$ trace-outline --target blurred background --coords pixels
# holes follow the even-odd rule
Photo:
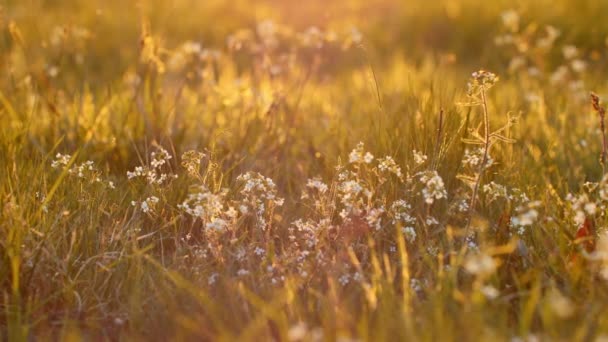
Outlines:
[[[425,58],[446,59],[473,66],[499,67],[505,63],[495,52],[494,37],[503,27],[500,16],[505,10],[515,10],[521,16],[521,30],[532,30],[531,23],[540,29],[549,23],[561,30],[560,39],[584,49],[596,59],[605,59],[605,42],[608,32],[608,22],[605,17],[608,12],[608,2],[593,0],[578,1],[564,0],[506,1],[450,0],[425,1],[421,0],[392,1],[388,0],[297,1],[293,0],[260,1],[182,0],[148,1],[94,0],[89,1],[67,0],[4,0],[2,20],[16,22],[33,58],[51,48],[53,36],[60,29],[80,27],[86,30],[84,63],[88,72],[104,79],[115,73],[108,69],[107,60],[111,59],[117,72],[124,70],[137,57],[142,20],[148,20],[152,33],[162,38],[167,47],[171,48],[186,40],[198,41],[205,47],[223,47],[228,35],[240,29],[251,28],[263,20],[271,20],[279,24],[287,24],[295,30],[303,30],[312,26],[325,30],[343,31],[355,27],[360,31],[375,58],[380,60],[391,58],[396,55],[415,61]],[[1,48],[9,50],[8,31],[4,30]]]
[[[607,67],[608,1],[555,0],[517,1],[442,0],[246,1],[194,0],[146,1],[96,0],[4,0],[0,14],[0,73],[0,87],[21,116],[16,122],[37,122],[28,126],[28,139],[42,152],[48,151],[61,137],[65,151],[85,146],[91,155],[111,161],[110,166],[120,173],[133,166],[132,145],[143,151],[151,141],[182,148],[203,148],[215,143],[232,165],[243,159],[243,166],[267,170],[267,161],[282,162],[286,170],[268,170],[286,189],[303,175],[329,171],[339,155],[344,155],[361,139],[374,150],[388,152],[405,159],[413,147],[431,150],[434,125],[425,125],[421,117],[434,117],[441,107],[452,113],[452,129],[456,129],[461,116],[466,113],[458,105],[471,72],[483,67],[493,71],[506,81],[495,99],[496,112],[522,111],[530,117],[520,128],[533,136],[519,143],[542,151],[553,145],[556,131],[572,144],[554,155],[558,165],[571,166],[579,138],[567,131],[575,126],[581,136],[595,135],[595,117],[575,115],[588,109],[588,91],[604,92]],[[590,153],[584,164],[594,173],[597,157]],[[384,119],[377,120],[378,106]],[[399,137],[408,133],[407,143]],[[499,114],[498,124],[507,119]],[[331,134],[315,134],[320,129]]]

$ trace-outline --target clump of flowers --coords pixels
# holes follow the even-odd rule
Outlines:
[[[363,186],[356,178],[354,174],[347,171],[340,174],[339,178],[341,181],[338,185],[338,195],[343,206],[340,216],[345,219],[352,215],[359,215],[364,211],[365,205],[371,198],[373,194],[372,191]]]
[[[327,217],[335,208],[329,186],[325,183],[324,183],[320,177],[315,177],[307,180],[306,189],[302,192],[301,199],[303,200],[307,199],[313,202],[313,207],[318,214],[322,217]]]
[[[274,208],[282,206],[285,200],[278,196],[276,186],[272,179],[265,177],[258,173],[248,172],[238,176],[236,181],[243,185],[240,192],[241,197],[239,203],[238,210],[244,215],[251,214],[255,215],[257,224],[260,229],[266,230],[269,220],[271,219]]]
[[[67,167],[71,159],[71,155],[67,154],[56,153],[56,159],[52,161],[51,166],[52,168],[57,169],[61,167],[62,169]]]
[[[424,163],[428,158],[425,154],[416,150],[413,150],[413,154],[414,160],[417,165],[420,165]]]
[[[154,210],[155,206],[159,202],[159,198],[155,196],[151,196],[140,202],[136,201],[132,201],[131,204],[132,206],[137,207],[144,213],[149,213]]]
[[[151,185],[161,185],[167,183],[170,179],[174,179],[178,177],[177,175],[169,171],[164,171],[169,167],[169,162],[173,157],[163,148],[159,146],[156,151],[151,152],[150,157],[150,161],[148,165],[137,166],[133,171],[127,171],[127,175],[128,179],[143,178]]]
[[[482,92],[488,90],[494,86],[498,82],[499,78],[494,73],[484,70],[480,70],[472,73],[467,86],[467,95],[471,97],[476,97],[482,95]]]
[[[512,73],[541,80],[546,80],[554,86],[568,86],[568,94],[579,100],[583,100],[585,96],[582,74],[587,68],[587,62],[584,58],[579,48],[571,44],[559,45],[555,43],[561,35],[561,31],[550,25],[542,27],[532,23],[522,27],[520,15],[514,10],[509,10],[502,13],[501,17],[503,24],[503,32],[495,37],[495,44],[503,49],[510,58],[508,70]],[[546,62],[556,49],[560,49],[563,60],[562,64],[553,70],[549,69],[550,64]],[[533,93],[526,96],[532,101],[536,97]]]
[[[399,178],[399,179],[403,179],[403,174],[400,167],[398,166],[392,157],[388,156],[386,156],[386,157],[378,159],[378,170],[383,173],[389,173],[393,174]]]
[[[184,73],[189,80],[196,80],[195,77],[199,77],[205,73],[200,71],[209,65],[209,63],[214,62],[220,59],[221,55],[220,51],[215,49],[205,48],[198,42],[190,41],[186,41],[176,49],[172,51],[167,63],[167,67],[169,71]]]
[[[515,209],[515,215],[511,219],[511,225],[517,229],[518,234],[522,235],[526,227],[533,225],[538,219],[539,215],[537,208],[540,207],[541,203],[540,201],[531,201],[522,204]]]
[[[113,181],[104,181],[102,178],[102,173],[98,169],[93,161],[89,160],[79,164],[74,164],[70,167],[69,167],[72,156],[68,154],[57,153],[54,160],[51,163],[51,168],[66,171],[68,175],[75,177],[82,181],[87,181],[90,183],[102,183],[111,189],[115,188]]]
[[[294,221],[289,228],[289,239],[297,244],[299,243],[295,240],[299,237],[295,235],[297,233],[301,239],[305,244],[307,248],[312,248],[318,244],[319,239],[319,235],[323,232],[328,230],[332,228],[329,219],[322,219],[317,222],[311,219],[305,220],[299,219]]]
[[[190,150],[183,153],[181,157],[181,165],[185,168],[187,173],[191,176],[196,177],[200,176],[199,170],[200,172],[201,163],[206,156],[203,152],[198,151],[194,150]]]
[[[501,14],[501,18],[503,26],[501,33],[495,37],[494,42],[502,50],[507,52],[507,55],[510,59],[508,70],[512,73],[518,72],[533,77],[541,77],[544,65],[543,61],[554,48],[556,40],[560,37],[561,33],[558,29],[550,25],[547,25],[543,27],[532,24],[525,26],[521,25],[522,21],[520,15],[514,10],[507,10]]]
[[[447,197],[447,192],[445,188],[443,180],[436,171],[425,171],[420,174],[419,180],[424,186],[421,193],[422,193],[424,199],[427,204],[433,204],[434,201],[444,198],[445,200]]]
[[[327,184],[323,183],[321,179],[317,177],[316,178],[310,179],[307,182],[306,186],[311,189],[316,189],[320,194],[324,194],[327,192],[328,188]]]
[[[491,256],[485,253],[481,252],[475,252],[469,254],[466,259],[463,266],[465,270],[471,274],[484,278],[489,276],[493,274],[497,269],[498,265],[495,259]]]
[[[413,243],[416,239],[417,235],[415,230],[413,227],[409,226],[407,227],[402,228],[402,231],[405,236],[406,240],[411,243]]]
[[[225,211],[225,205],[227,190],[224,190],[218,193],[212,193],[205,185],[200,185],[194,192],[190,193],[184,201],[178,205],[178,208],[194,218],[199,219],[204,223],[207,229],[222,230],[226,228],[228,224],[236,219],[237,211],[232,207]]]
[[[312,206],[320,216],[321,220],[295,221],[299,231],[317,231],[320,226],[329,226],[319,222],[334,222],[336,213],[339,222],[336,227],[339,230],[343,228],[360,231],[393,232],[392,227],[398,226],[409,243],[414,242],[418,235],[416,229],[417,219],[412,213],[412,204],[404,198],[393,199],[396,194],[388,192],[384,184],[395,184],[387,181],[391,178],[403,186],[400,191],[413,195],[418,191],[425,203],[429,205],[448,196],[442,177],[434,170],[422,171],[406,177],[399,166],[391,156],[375,158],[371,152],[366,151],[364,143],[360,143],[349,153],[348,164],[335,167],[338,173],[334,182],[328,185],[319,178],[309,179],[300,199],[313,201]],[[427,214],[421,222],[427,226],[437,225],[440,221]],[[428,157],[416,150],[414,163],[422,165]]]
[[[487,196],[488,202],[492,202],[495,201],[500,198],[507,198],[508,196],[507,188],[504,185],[498,184],[493,181],[483,186],[483,191]]]
[[[353,46],[359,45],[362,40],[362,35],[356,28],[344,33],[338,33],[331,30],[325,30],[315,26],[311,26],[301,31],[296,31],[279,23],[269,20],[258,22],[253,28],[241,29],[228,36],[226,41],[229,52],[234,54],[251,56],[251,66],[258,69],[271,78],[285,76],[303,66],[303,63],[310,62],[325,57],[324,51],[347,51]]]
[[[416,220],[411,214],[411,209],[412,209],[411,205],[404,200],[400,199],[393,202],[390,208],[390,212],[392,217],[392,223],[395,224],[400,223],[404,225],[411,225],[415,224]]]
[[[473,150],[467,149],[465,150],[465,154],[463,158],[462,163],[467,167],[473,169],[477,169],[481,166],[483,158],[484,153],[483,148],[478,148]],[[487,168],[493,165],[493,160],[488,153],[485,165],[484,167]]]
[[[363,164],[361,163],[369,164],[374,160],[374,156],[369,152],[364,151],[364,144],[360,141],[357,146],[349,155],[349,163],[357,165],[358,164]]]
[[[592,218],[598,215],[604,215],[605,210],[608,203],[608,175],[605,175],[600,182],[588,182],[584,184],[583,191],[578,194],[568,194],[566,199],[570,204],[568,209],[573,222],[577,226],[583,224],[586,218]]]

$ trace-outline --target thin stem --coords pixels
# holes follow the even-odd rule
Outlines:
[[[598,113],[600,121],[600,128],[602,135],[602,151],[600,157],[600,161],[602,168],[603,174],[605,174],[606,158],[608,147],[605,131],[605,117],[606,111],[604,107],[600,105],[600,101],[599,97],[595,93],[591,93],[591,100],[594,110]]]
[[[444,111],[442,107],[439,112],[438,124],[437,131],[435,147],[434,156],[433,168],[436,169],[439,162],[439,159],[441,151],[441,144],[442,132],[444,117]]]
[[[469,209],[469,217],[466,228],[466,233],[468,236],[468,233],[479,189],[484,170],[488,160],[490,144],[490,128],[489,117],[485,92],[485,90],[482,86],[481,91],[481,95],[483,112],[484,128],[484,140],[483,155],[480,167],[478,172],[473,190],[470,204]]]
[[[605,120],[604,122],[605,117],[605,113],[603,109],[600,112],[600,125],[602,136],[602,145],[601,162],[604,173],[605,173],[606,158],[607,150],[607,143],[605,129]]]

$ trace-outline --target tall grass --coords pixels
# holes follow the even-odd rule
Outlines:
[[[608,234],[605,229],[608,179],[604,174],[606,148],[601,100],[607,92],[602,75],[607,61],[604,42],[608,30],[597,17],[605,5],[588,2],[487,3],[470,0],[402,3],[378,0],[329,3],[280,1],[238,2],[178,0],[126,3],[118,1],[8,1],[0,7],[0,192],[0,339],[198,340],[602,340],[608,336],[607,306]],[[479,72],[482,65],[497,73]]]

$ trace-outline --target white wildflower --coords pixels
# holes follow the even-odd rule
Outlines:
[[[410,287],[413,291],[418,292],[422,291],[422,284],[419,280],[415,278],[411,278],[410,281]]]
[[[473,275],[484,276],[490,275],[494,273],[497,268],[497,265],[494,259],[490,256],[486,254],[482,253],[474,253],[476,254],[469,255],[465,261],[464,266],[465,270]]]
[[[214,218],[208,223],[207,223],[205,227],[210,230],[214,230],[219,231],[225,229],[228,225],[226,221],[220,218]]]
[[[415,163],[419,165],[424,163],[427,159],[427,156],[421,152],[417,151],[418,150],[413,150],[413,154]]]
[[[420,180],[424,185],[422,192],[422,194],[427,204],[431,204],[435,201],[443,198],[447,198],[447,192],[444,186],[443,180],[436,171],[428,171],[421,174]]]
[[[405,236],[406,240],[411,243],[415,241],[417,236],[417,235],[414,228],[410,226],[402,228],[402,231]]]
[[[428,226],[435,225],[439,224],[438,220],[435,218],[431,216],[430,216],[426,218],[425,222]]]
[[[159,198],[155,196],[152,196],[145,199],[145,200],[140,203],[140,209],[141,209],[143,213],[148,213],[153,210],[154,206],[159,202]],[[134,202],[131,202],[132,205],[137,205],[137,202],[132,201]]]
[[[322,182],[320,178],[317,177],[312,179],[308,179],[306,187],[313,189],[316,189],[319,193],[323,194],[324,193],[328,190],[328,185],[323,182]]]
[[[51,167],[57,169],[55,168],[63,167],[67,166],[71,158],[72,157],[68,154],[62,155],[64,154],[58,153],[56,155],[56,159],[51,163]]]
[[[572,60],[570,65],[571,65],[573,71],[578,72],[576,73],[581,73],[585,71],[587,67],[587,63],[584,61],[580,59],[575,59],[573,60]]]
[[[219,278],[219,274],[217,273],[212,273],[208,278],[208,285],[212,285],[216,283],[217,279]]]
[[[237,272],[237,276],[242,277],[249,275],[251,273],[248,270],[244,269],[239,269]]]
[[[572,59],[578,56],[579,52],[578,48],[576,46],[570,45],[565,45],[562,49],[562,51],[564,58],[568,59]]]
[[[397,176],[397,177],[402,178],[403,175],[401,169],[395,162],[393,158],[389,156],[386,156],[386,157],[379,159],[378,162],[379,163],[378,168],[381,172],[388,172],[392,173]]]
[[[349,155],[349,163],[359,164],[360,163],[364,162],[364,146],[363,142],[359,142],[355,149],[353,149]]]
[[[574,303],[568,298],[558,291],[559,290],[554,289],[548,294],[547,299],[549,306],[556,315],[560,318],[564,319],[569,317],[573,314],[575,310]]]
[[[514,10],[509,10],[502,13],[501,17],[503,24],[509,31],[513,32],[517,32],[519,28],[519,22],[520,18],[518,13]]]
[[[254,251],[254,254],[258,256],[260,256],[264,255],[266,251],[264,251],[266,250],[260,247],[256,247]]]
[[[492,300],[497,298],[500,294],[499,290],[494,287],[490,285],[486,285],[482,287],[481,287],[480,291],[487,299]]]
[[[508,196],[506,187],[502,185],[498,184],[493,181],[483,186],[483,191],[489,196],[488,199],[490,202],[494,201],[499,198],[507,198]]]
[[[338,281],[342,286],[346,286],[350,281],[351,280],[351,276],[349,274],[345,274],[341,276],[340,276],[338,280]]]
[[[392,223],[394,224],[398,222],[405,224],[414,224],[417,220],[412,216],[410,215],[411,205],[404,200],[395,200],[391,206],[390,211],[393,218]]]

